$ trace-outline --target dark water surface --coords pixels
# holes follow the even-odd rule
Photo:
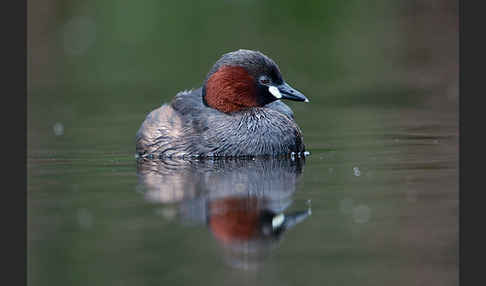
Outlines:
[[[59,91],[43,91],[44,97],[29,96],[28,205],[28,278],[31,285],[397,285],[458,285],[458,125],[455,105],[370,103],[329,105],[317,99],[308,104],[291,103],[311,155],[304,159],[227,161],[157,162],[137,163],[134,158],[134,135],[146,114],[160,102],[125,104],[107,90],[99,92],[94,101],[83,105],[78,96],[66,97]],[[272,216],[285,213],[285,221],[274,220],[274,224],[281,227],[272,234]]]

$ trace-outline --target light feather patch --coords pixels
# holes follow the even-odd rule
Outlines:
[[[277,87],[273,86],[270,86],[268,89],[269,91],[275,98],[280,99],[282,98],[282,96],[280,92]]]
[[[284,214],[280,214],[276,216],[272,219],[272,228],[274,229],[280,227],[284,221],[285,217],[285,215]]]

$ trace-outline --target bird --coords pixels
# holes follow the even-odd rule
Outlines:
[[[145,159],[158,158],[210,158],[225,157],[286,156],[306,153],[302,132],[295,120],[293,110],[281,100],[309,102],[308,98],[285,81],[276,63],[269,57],[259,51],[240,49],[222,55],[214,64],[206,76],[200,88],[178,92],[173,99],[152,111],[145,118],[136,134],[136,157]]]

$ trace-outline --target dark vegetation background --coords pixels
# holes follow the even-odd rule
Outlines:
[[[223,53],[241,48],[260,50],[274,59],[279,65],[285,78],[310,98],[313,104],[304,108],[319,108],[323,106],[377,104],[395,106],[420,105],[437,108],[447,108],[448,112],[455,112],[458,100],[458,3],[452,0],[420,0],[401,1],[395,0],[351,1],[266,1],[244,0],[206,1],[180,1],[47,0],[28,2],[28,138],[29,150],[47,143],[44,134],[51,131],[53,124],[60,120],[66,128],[95,126],[99,116],[108,116],[113,126],[103,120],[107,128],[101,133],[92,134],[86,129],[76,133],[82,138],[71,138],[77,142],[87,139],[96,146],[115,141],[126,147],[123,151],[132,151],[133,135],[146,114],[161,103],[169,100],[180,90],[199,87],[211,66]],[[303,106],[290,103],[300,118],[305,120],[306,114],[298,111]]]

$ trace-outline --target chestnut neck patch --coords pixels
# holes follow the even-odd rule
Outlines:
[[[261,208],[260,202],[254,197],[248,198],[230,198],[232,197],[212,201],[209,205],[209,213],[210,217],[209,222],[210,227],[215,236],[225,242],[242,241],[246,241],[256,237],[259,235],[260,217],[259,213]]]
[[[209,106],[223,112],[228,113],[237,111],[252,107],[260,106],[258,104],[254,78],[242,67],[236,66],[222,66],[207,79],[205,86],[205,100],[208,106]]]

